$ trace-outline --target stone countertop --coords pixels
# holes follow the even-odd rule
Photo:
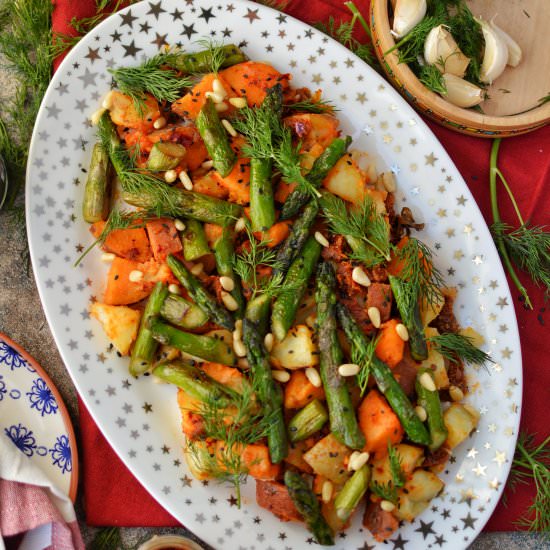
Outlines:
[[[2,246],[0,248],[0,330],[31,354],[48,373],[60,392],[71,416],[78,441],[79,439],[78,411],[76,391],[61,359],[44,315],[30,264],[27,263],[26,235],[17,233],[8,213],[0,210],[0,233]],[[513,533],[482,533],[470,548],[474,550],[521,550],[540,549],[545,546],[540,535],[517,532]],[[122,530],[122,539],[126,546],[131,546],[156,534],[189,534],[183,528],[177,529],[126,528]],[[85,542],[88,546],[98,528],[87,527],[81,501],[82,488],[80,483],[76,509]],[[4,103],[14,92],[13,82],[8,73],[0,68],[0,113]]]

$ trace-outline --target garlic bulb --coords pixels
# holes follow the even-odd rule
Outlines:
[[[478,23],[480,24],[485,42],[485,48],[483,60],[480,72],[480,77],[481,81],[490,84],[501,75],[504,70],[509,58],[508,48],[506,43],[499,33],[492,25],[481,19],[477,19]]]
[[[508,60],[507,64],[512,67],[516,67],[521,61],[522,57],[522,51],[520,47],[516,41],[508,34],[494,23],[493,19],[490,24],[507,46],[508,52]]]
[[[439,25],[431,30],[426,39],[424,47],[424,57],[426,62],[430,65],[434,65],[443,73],[453,74],[458,77],[463,77],[469,64],[470,59],[463,54],[453,37],[444,25]]]
[[[427,10],[427,0],[397,0],[394,9],[393,34],[398,38],[403,37],[423,19]]]
[[[484,100],[484,93],[482,89],[463,79],[452,74],[442,74],[447,91],[444,98],[451,103],[460,107],[467,108],[477,105]]]

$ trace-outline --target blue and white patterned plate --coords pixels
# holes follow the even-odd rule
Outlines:
[[[445,275],[447,284],[459,288],[455,309],[460,323],[481,333],[495,362],[488,371],[468,368],[469,402],[482,412],[478,428],[471,438],[458,447],[442,477],[446,489],[414,523],[403,525],[382,548],[412,550],[427,548],[466,548],[480,531],[499,500],[513,456],[521,405],[522,379],[520,347],[516,320],[506,279],[487,226],[466,184],[440,143],[419,117],[388,83],[340,44],[294,18],[258,4],[239,0],[152,0],[135,4],[109,18],[78,42],[54,76],[37,119],[30,151],[26,198],[28,231],[32,261],[43,306],[60,352],[85,404],[113,448],[149,492],[177,519],[216,548],[263,550],[307,547],[313,542],[303,525],[283,523],[256,505],[253,479],[244,486],[242,510],[230,488],[211,482],[195,480],[186,468],[182,450],[181,424],[174,386],[152,384],[150,378],[131,379],[126,358],[116,357],[97,322],[89,316],[90,299],[101,299],[107,267],[99,261],[100,250],[93,250],[76,269],[72,263],[91,242],[88,225],[82,220],[81,209],[86,173],[96,136],[89,120],[112,85],[108,68],[135,65],[159,52],[166,42],[191,50],[201,49],[196,40],[206,37],[240,45],[251,59],[270,61],[279,71],[292,73],[294,86],[323,90],[323,96],[337,105],[343,132],[352,136],[355,148],[369,152],[380,170],[391,170],[396,176],[398,205],[408,204],[418,221],[427,224],[421,238],[436,251],[435,263]],[[361,524],[361,513],[356,514],[351,528],[337,538],[337,549],[377,546]]]
[[[78,463],[76,443],[70,418],[63,402],[57,390],[43,369],[23,350],[6,336],[0,333],[0,436],[3,440],[1,444],[13,444],[42,470],[54,484],[74,501],[76,495],[78,476]]]

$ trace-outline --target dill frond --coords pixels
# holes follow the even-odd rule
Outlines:
[[[330,101],[321,99],[317,100],[307,99],[288,104],[284,104],[284,108],[288,110],[313,113],[316,114],[333,113],[338,110]]]
[[[505,223],[500,222],[492,225],[491,230],[495,239],[502,239],[512,259],[520,268],[528,273],[536,284],[543,287],[545,292],[546,296],[550,296],[550,235],[545,226],[533,226],[526,223],[515,229]]]
[[[132,98],[139,114],[142,113],[147,93],[149,93],[159,101],[173,102],[181,96],[181,89],[193,86],[193,81],[188,77],[182,77],[173,69],[166,67],[172,63],[177,53],[170,51],[157,54],[137,67],[123,67],[115,69],[108,69],[112,75],[120,91]]]
[[[462,360],[468,363],[480,366],[484,366],[488,363],[495,363],[489,355],[474,345],[472,339],[464,335],[453,333],[445,333],[429,338],[428,341],[436,351],[454,363],[458,360]]]
[[[205,50],[209,52],[209,66],[206,72],[213,73],[217,74],[219,70],[223,64],[225,60],[225,55],[223,49],[223,42],[214,40],[210,38],[204,38],[197,41],[197,44],[201,46]]]
[[[358,346],[352,346],[351,357],[352,362],[360,366],[360,369],[356,379],[360,390],[360,395],[363,396],[367,390],[367,386],[371,371],[371,366],[375,351],[380,335],[378,335],[370,340],[366,349],[359,348]]]
[[[351,257],[362,262],[368,267],[372,267],[389,259],[391,243],[388,225],[383,217],[377,212],[375,203],[367,194],[361,204],[354,208],[349,210],[343,200],[329,193],[324,193],[320,201],[324,216],[328,223],[332,232],[338,234],[355,239],[367,245],[360,250],[355,250]]]
[[[447,89],[441,71],[434,65],[423,65],[419,70],[419,80],[430,90],[436,93],[443,94],[443,95],[447,93]]]
[[[393,485],[398,488],[402,487],[406,483],[405,474],[402,468],[402,463],[401,459],[399,455],[388,440],[387,450],[388,448],[388,457],[390,465],[390,473],[391,471]]]

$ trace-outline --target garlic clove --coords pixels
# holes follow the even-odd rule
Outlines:
[[[490,24],[507,46],[508,52],[508,60],[507,64],[512,67],[516,67],[521,62],[522,58],[522,51],[520,47],[516,41],[508,34],[494,23],[492,20]]]
[[[509,57],[507,44],[496,30],[487,22],[481,19],[477,19],[478,23],[480,24],[485,42],[485,48],[483,60],[480,72],[480,77],[481,81],[490,84],[501,75],[505,68]]]
[[[457,106],[465,108],[471,107],[480,104],[484,99],[484,91],[477,86],[455,75],[445,73],[442,75],[447,91],[446,95],[443,95],[444,99]]]
[[[444,25],[439,25],[431,30],[426,39],[424,46],[424,57],[426,62],[430,65],[434,65],[443,73],[452,74],[459,77],[463,77],[469,64],[470,59],[466,56],[462,52],[451,34]]]
[[[393,34],[399,39],[404,36],[418,24],[425,16],[427,9],[427,0],[397,0],[394,9]]]

